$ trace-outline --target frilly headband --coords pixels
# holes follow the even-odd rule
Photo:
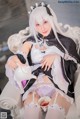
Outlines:
[[[52,15],[49,8],[50,6],[50,5],[43,2],[39,3],[40,4],[36,3],[35,4],[35,5],[30,7],[31,10],[27,13],[30,15],[31,14],[33,10],[37,8],[43,6],[41,7],[45,7],[48,14],[52,16]]]

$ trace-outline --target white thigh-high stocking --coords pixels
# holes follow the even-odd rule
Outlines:
[[[38,105],[32,104],[28,104],[30,105],[25,105],[24,110],[24,119],[42,119],[42,113],[41,109]]]
[[[47,111],[46,118],[44,119],[65,119],[65,109],[61,107],[57,104],[58,92],[57,92],[55,97],[54,102],[53,104],[49,106]]]
[[[49,107],[47,112],[46,117],[45,119],[65,119],[65,114],[64,109],[61,109],[57,104],[53,104],[55,105]]]

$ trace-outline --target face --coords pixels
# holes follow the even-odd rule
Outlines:
[[[49,22],[45,20],[43,20],[43,22],[41,24],[36,22],[35,27],[37,32],[43,35],[44,37],[49,35],[49,34],[51,30],[51,26]]]

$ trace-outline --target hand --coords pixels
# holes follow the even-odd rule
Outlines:
[[[12,69],[13,70],[14,70],[19,66],[25,65],[23,64],[22,64],[16,55],[12,56],[8,59],[8,60],[6,64],[6,65]]]
[[[56,57],[58,57],[58,54],[49,54],[45,56],[44,56],[41,62],[42,66],[43,69],[44,67],[44,70],[49,70],[51,67]]]

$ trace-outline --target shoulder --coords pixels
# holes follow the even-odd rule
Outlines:
[[[24,44],[26,42],[30,42],[34,43],[35,41],[35,40],[34,36],[30,36],[22,43]]]
[[[35,40],[34,36],[31,36],[29,37],[24,41],[21,49],[26,49],[24,50],[28,49],[31,49],[32,46],[34,42],[35,44]]]

